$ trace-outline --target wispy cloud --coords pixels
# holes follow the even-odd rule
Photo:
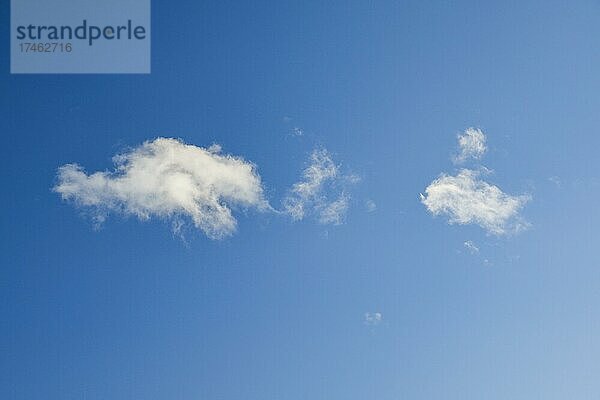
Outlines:
[[[511,195],[504,192],[498,187],[483,180],[480,176],[482,172],[491,173],[489,169],[482,167],[478,170],[462,169],[455,175],[443,173],[425,189],[425,194],[420,195],[421,201],[433,215],[446,215],[450,224],[477,224],[492,234],[499,235],[519,232],[530,225],[518,214],[523,206],[532,198],[528,195]],[[469,128],[458,139],[461,150],[458,160],[462,162],[468,158],[480,158],[485,152],[485,136],[481,130]]]
[[[319,214],[319,222],[323,224],[329,224],[338,225],[342,223],[348,209],[349,205],[349,198],[346,193],[342,193],[338,199],[329,203],[324,204]]]
[[[304,135],[304,129],[297,125],[293,125],[289,130],[289,134],[292,136],[296,137],[300,137]],[[291,124],[294,120],[292,117],[288,116],[284,116],[282,121],[286,124]]]
[[[283,202],[284,211],[291,216],[293,220],[298,221],[311,214],[315,215],[320,223],[337,225],[342,223],[344,219],[349,206],[349,196],[346,190],[347,186],[357,181],[358,177],[351,175],[345,175],[340,172],[339,166],[335,164],[330,153],[326,149],[320,148],[313,151],[310,156],[309,165],[303,170],[302,180],[294,184]]]
[[[472,254],[474,254],[479,253],[479,249],[472,240],[468,240],[464,242],[464,247]]]
[[[383,317],[382,313],[378,312],[368,312],[364,314],[364,319],[363,321],[365,325],[370,326],[375,326],[379,325],[382,321]]]
[[[369,199],[365,201],[365,208],[367,212],[371,213],[377,210],[377,206],[375,202],[373,200]]]
[[[486,141],[486,137],[480,129],[469,127],[463,133],[458,135],[457,139],[458,139],[459,150],[458,154],[454,156],[453,161],[457,164],[463,163],[469,159],[480,160],[487,150]]]
[[[552,176],[548,178],[549,181],[553,183],[556,187],[561,188],[562,186],[562,181],[560,177],[556,176]]]
[[[96,172],[89,174],[78,164],[68,164],[59,168],[57,177],[58,182],[53,189],[65,199],[73,201],[76,205],[92,209],[96,221],[102,221],[109,213],[114,212],[124,215],[133,215],[142,220],[158,217],[172,220],[174,229],[181,225],[182,217],[189,217],[195,226],[212,239],[219,239],[232,234],[236,229],[236,220],[232,214],[231,207],[253,208],[260,210],[270,209],[268,202],[264,199],[262,183],[254,165],[239,157],[220,154],[221,146],[212,144],[208,149],[186,144],[179,140],[168,138],[157,138],[129,151],[114,157],[115,169],[111,172]]]

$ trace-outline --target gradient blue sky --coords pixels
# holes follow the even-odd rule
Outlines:
[[[152,2],[152,75],[9,75],[9,2],[1,6],[0,121],[3,187],[0,264],[0,399],[384,399],[596,399],[600,391],[600,277],[598,246],[600,171],[598,164],[600,113],[600,3],[591,1],[454,2],[269,2],[191,1],[184,4]],[[324,145],[345,169],[363,178],[351,191],[352,201],[344,225],[327,227],[310,220],[298,222],[269,213],[237,212],[238,232],[217,242],[190,227],[183,242],[161,221],[111,216],[99,231],[82,212],[52,192],[58,166],[76,161],[91,171],[110,169],[113,154],[158,136],[177,137],[201,147],[218,142],[226,152],[256,162],[270,202],[276,207],[298,177],[312,148]],[[533,198],[521,212],[532,228],[515,236],[491,237],[478,226],[447,225],[445,218],[430,216],[418,196],[440,172],[455,172],[451,157],[456,148],[456,135],[471,125],[487,133],[489,151],[482,163],[495,172],[486,178],[510,194],[529,193]],[[365,325],[366,312],[381,312],[380,324]],[[473,256],[462,244],[471,239],[481,251]],[[365,212],[367,198],[378,204],[376,212]],[[300,138],[289,134],[296,125],[306,132]]]

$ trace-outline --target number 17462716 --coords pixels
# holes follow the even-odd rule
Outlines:
[[[42,43],[19,43],[21,53],[54,53],[58,52],[65,53],[69,53],[73,50],[71,43],[52,42]]]

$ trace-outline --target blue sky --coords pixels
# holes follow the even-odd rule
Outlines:
[[[152,3],[152,73],[148,75],[9,75],[9,57],[1,58],[0,93],[3,180],[0,291],[0,397],[10,399],[433,399],[593,399],[600,391],[597,361],[600,354],[598,239],[600,84],[599,4],[595,2],[505,2],[501,4],[361,1],[325,5],[320,2],[222,2]],[[56,169],[77,162],[89,173],[113,170],[113,155],[133,150],[158,137],[171,137],[204,149],[217,142],[225,153],[255,164],[265,198],[276,211],[231,205],[238,228],[223,240],[210,239],[184,215],[183,238],[173,232],[170,220],[152,217],[144,222],[127,212],[112,212],[100,228],[94,228],[93,208],[79,207],[51,189],[61,182]],[[475,223],[449,224],[447,214],[433,216],[419,196],[442,173],[456,177],[462,167],[480,173],[478,178],[512,196],[529,196],[517,215],[530,225],[519,233],[495,234]],[[283,207],[315,149],[326,149],[339,171],[326,188],[332,199],[344,192],[349,205],[340,224],[321,224],[318,210],[295,222]],[[486,154],[457,165],[458,136],[471,126],[485,133]],[[8,38],[8,5],[0,9],[0,33]],[[5,39],[1,53],[10,53]],[[369,199],[377,208],[368,213]]]

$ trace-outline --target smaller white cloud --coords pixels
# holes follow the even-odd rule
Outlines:
[[[310,215],[315,215],[320,223],[338,225],[342,223],[349,207],[349,196],[345,190],[345,187],[358,181],[358,177],[354,175],[344,175],[339,171],[339,166],[335,164],[330,153],[325,149],[316,149],[311,153],[309,164],[303,172],[301,181],[295,183],[283,201],[284,212],[291,216],[292,220],[299,221]],[[333,196],[334,200],[330,200]]]
[[[377,206],[375,202],[373,200],[369,199],[365,201],[365,208],[367,212],[371,213],[377,210]]]
[[[479,179],[479,172],[467,169],[463,169],[455,176],[443,174],[429,185],[425,191],[426,195],[420,194],[421,201],[433,215],[447,215],[449,224],[477,224],[492,234],[500,235],[517,232],[527,228],[529,224],[522,219],[519,214],[522,207],[530,200],[530,196],[524,195],[513,196],[505,193],[498,187]]]
[[[378,312],[368,312],[364,314],[364,324],[368,326],[375,326],[379,325],[382,321],[383,317],[382,313]]]
[[[486,143],[486,136],[480,129],[472,128],[472,127],[466,129],[463,133],[458,135],[459,153],[452,160],[457,164],[461,164],[470,159],[480,160],[487,150]]]
[[[303,136],[304,132],[302,128],[298,127],[294,127],[292,130],[292,134],[295,136]]]
[[[464,242],[464,247],[472,254],[474,254],[479,253],[479,249],[472,240],[468,240]]]

